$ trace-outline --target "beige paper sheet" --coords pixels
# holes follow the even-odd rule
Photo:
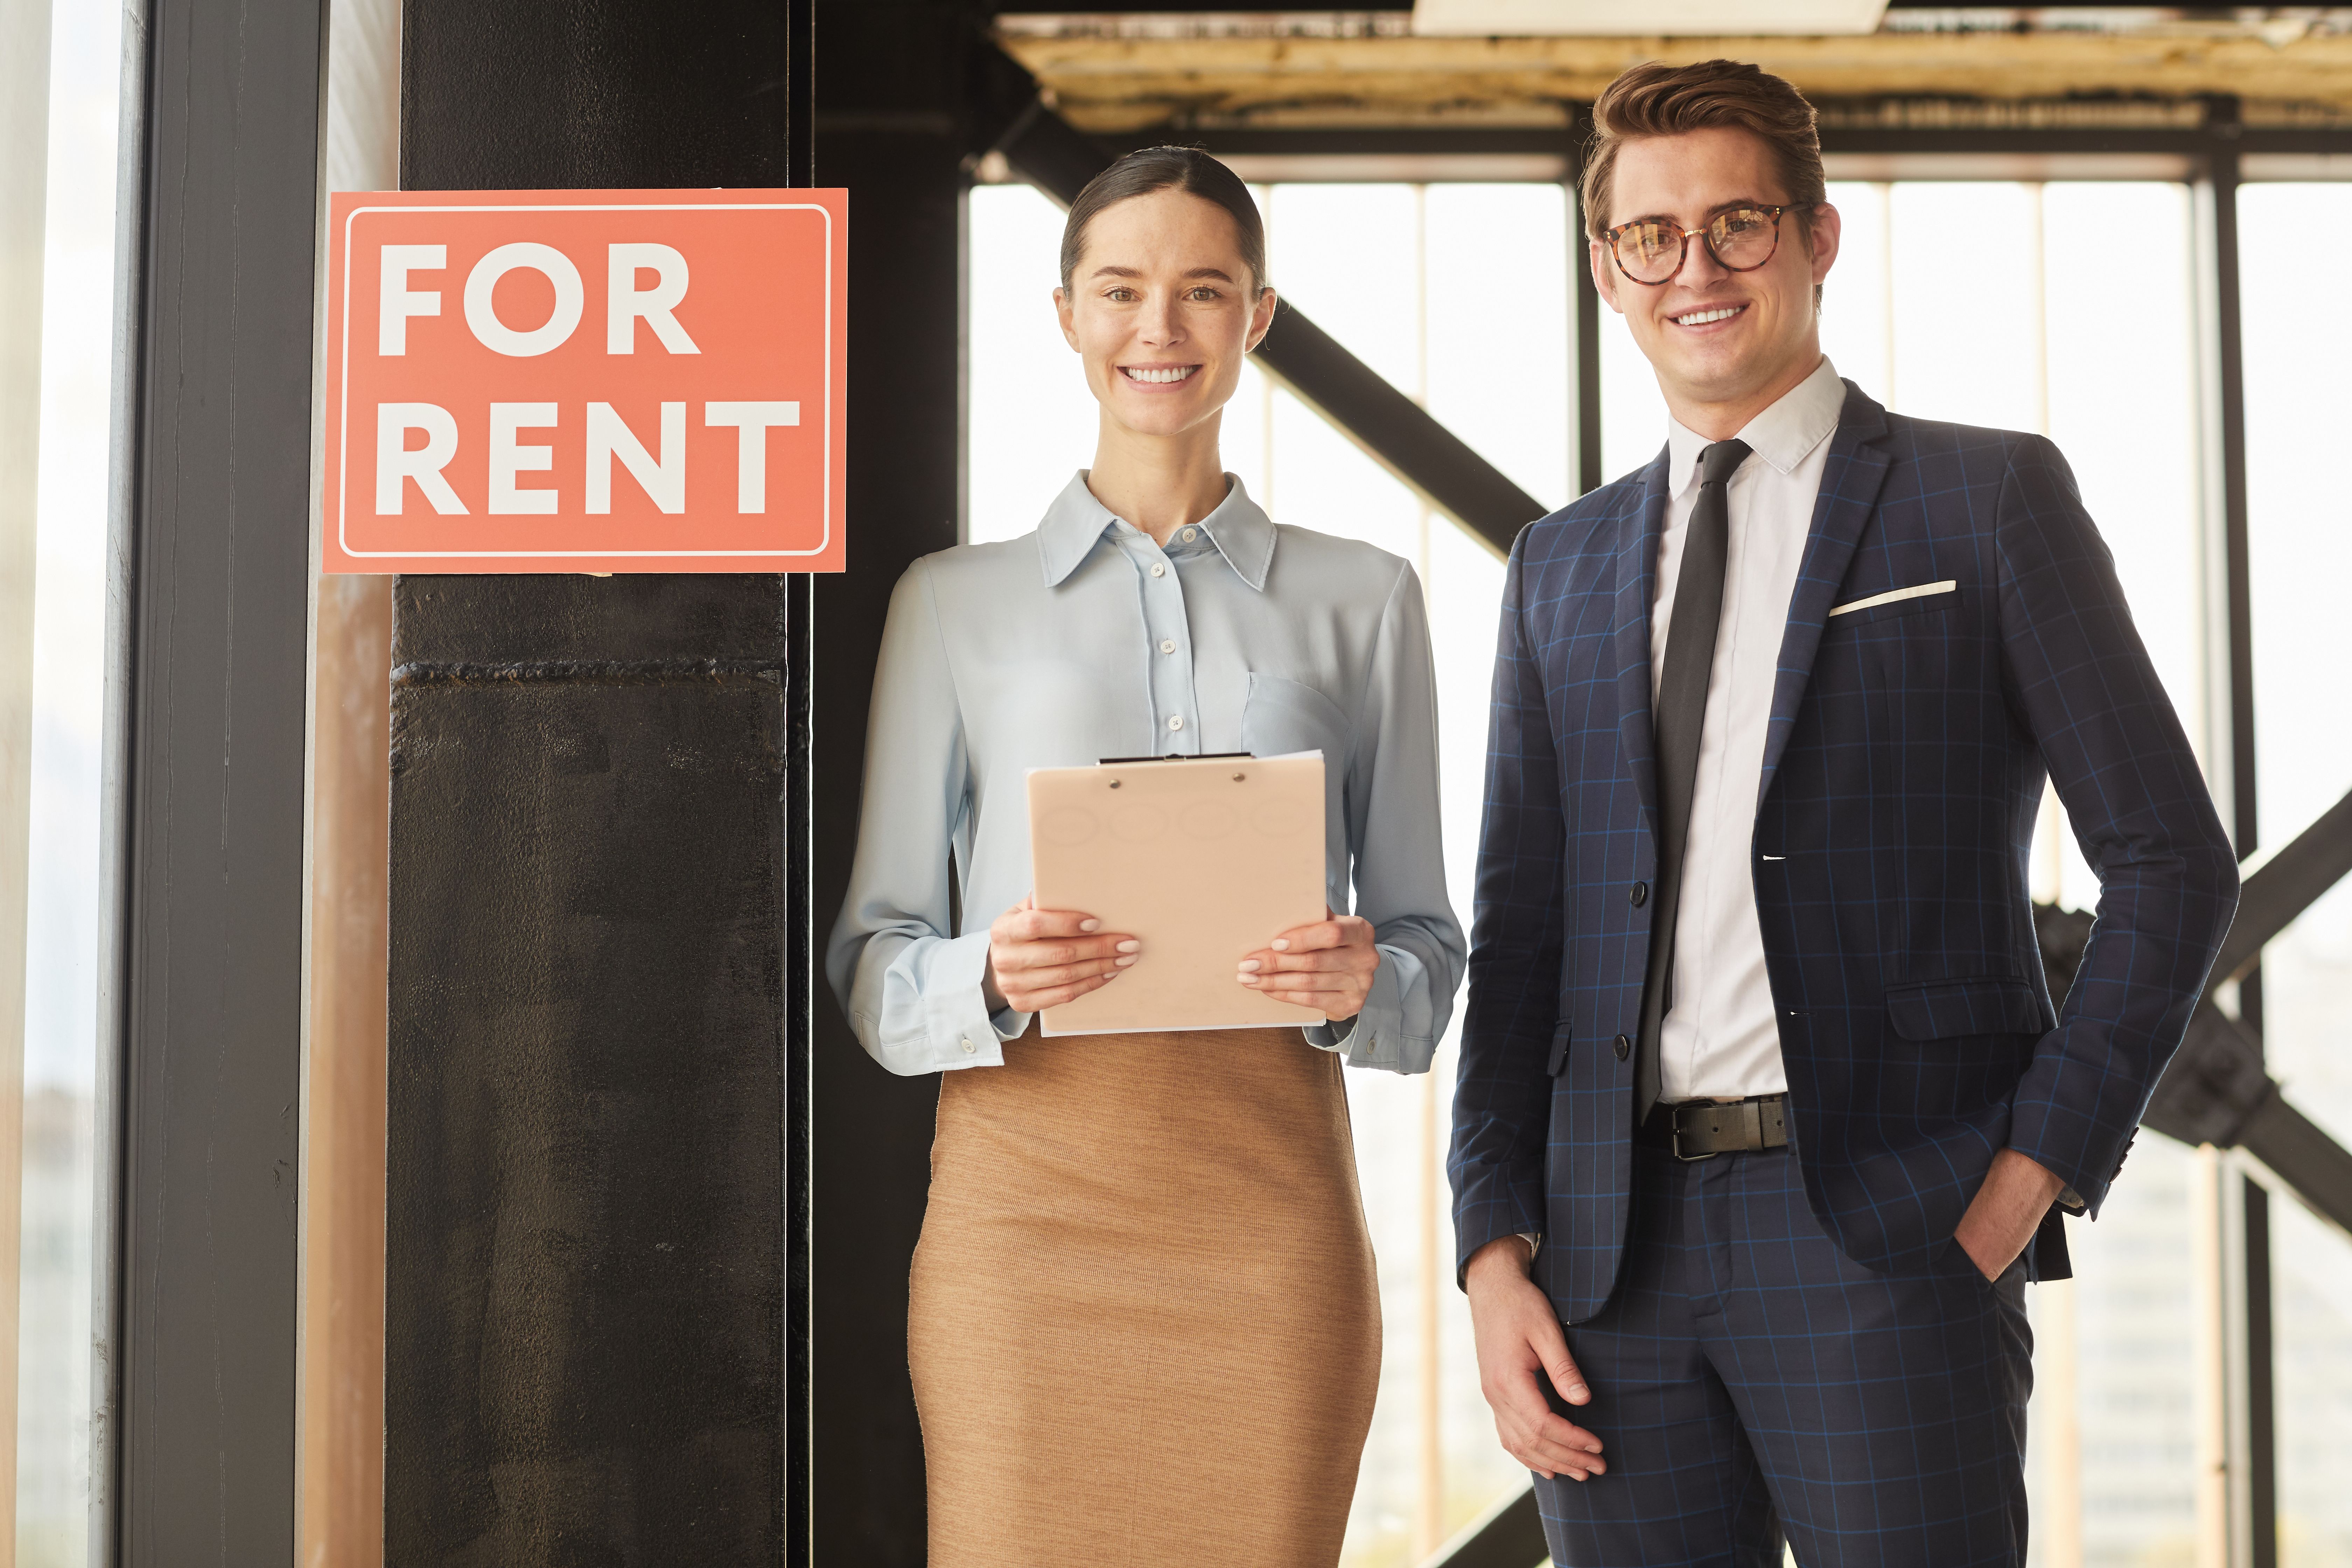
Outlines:
[[[1323,1013],[1275,1000],[1236,982],[1236,963],[1286,930],[1324,920],[1324,763],[1318,752],[1269,758],[1204,758],[1034,770],[1026,777],[1037,907],[1083,911],[1101,920],[1106,931],[1131,934],[1142,942],[1140,961],[1109,984],[1041,1016],[1045,1036],[1318,1024]]]

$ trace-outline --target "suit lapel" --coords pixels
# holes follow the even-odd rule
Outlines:
[[[1797,711],[1807,689],[1825,623],[1850,565],[1856,545],[1873,513],[1891,458],[1874,444],[1887,433],[1885,408],[1849,384],[1846,401],[1823,471],[1822,485],[1792,597],[1778,667],[1758,798],[1760,810],[1794,727]]]
[[[1657,557],[1668,497],[1669,451],[1663,451],[1643,473],[1643,500],[1622,518],[1616,564],[1614,616],[1622,750],[1632,769],[1644,814],[1654,837],[1656,806],[1651,672],[1652,619]]]

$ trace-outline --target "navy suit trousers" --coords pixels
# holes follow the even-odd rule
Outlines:
[[[1803,1568],[2021,1564],[2027,1534],[2022,1456],[2032,1373],[2022,1264],[1990,1283],[1955,1243],[1914,1268],[1883,1273],[1851,1261],[1823,1231],[1806,1201],[1797,1160],[1785,1149],[1682,1163],[1660,1150],[1636,1149],[1630,1233],[1617,1290],[1599,1315],[1565,1331],[1594,1396],[1583,1408],[1556,1407],[1602,1439],[1607,1472],[1586,1481],[1536,1479],[1548,1543],[1559,1568],[1622,1568],[1634,1564],[1777,1566],[1785,1537]]]

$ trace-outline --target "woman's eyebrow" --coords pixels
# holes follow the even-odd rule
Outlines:
[[[1104,265],[1095,269],[1090,278],[1115,277],[1124,279],[1141,279],[1144,275],[1140,269],[1115,265]],[[1229,283],[1233,281],[1231,275],[1219,268],[1212,267],[1201,267],[1191,269],[1181,275],[1186,279],[1213,279]]]

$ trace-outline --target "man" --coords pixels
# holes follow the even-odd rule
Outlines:
[[[2235,860],[2066,465],[2046,438],[1894,416],[1836,375],[1818,347],[1819,291],[1839,252],[1811,108],[1785,80],[1719,61],[1629,70],[1601,99],[1583,193],[1593,279],[1652,363],[1674,420],[1656,460],[1524,531],[1511,555],[1495,683],[1487,795],[1451,1169],[1483,1384],[1505,1446],[1534,1471],[1552,1556],[1562,1565],[1780,1563],[1784,1532],[1804,1564],[2016,1564],[2024,1559],[2025,1281],[2068,1273],[2056,1205],[2095,1215],[2235,909]],[[2038,960],[2025,870],[2046,770],[2103,884],[2098,922],[2062,1018],[2053,1014]],[[1955,226],[1939,244],[1992,247],[2008,237]]]

